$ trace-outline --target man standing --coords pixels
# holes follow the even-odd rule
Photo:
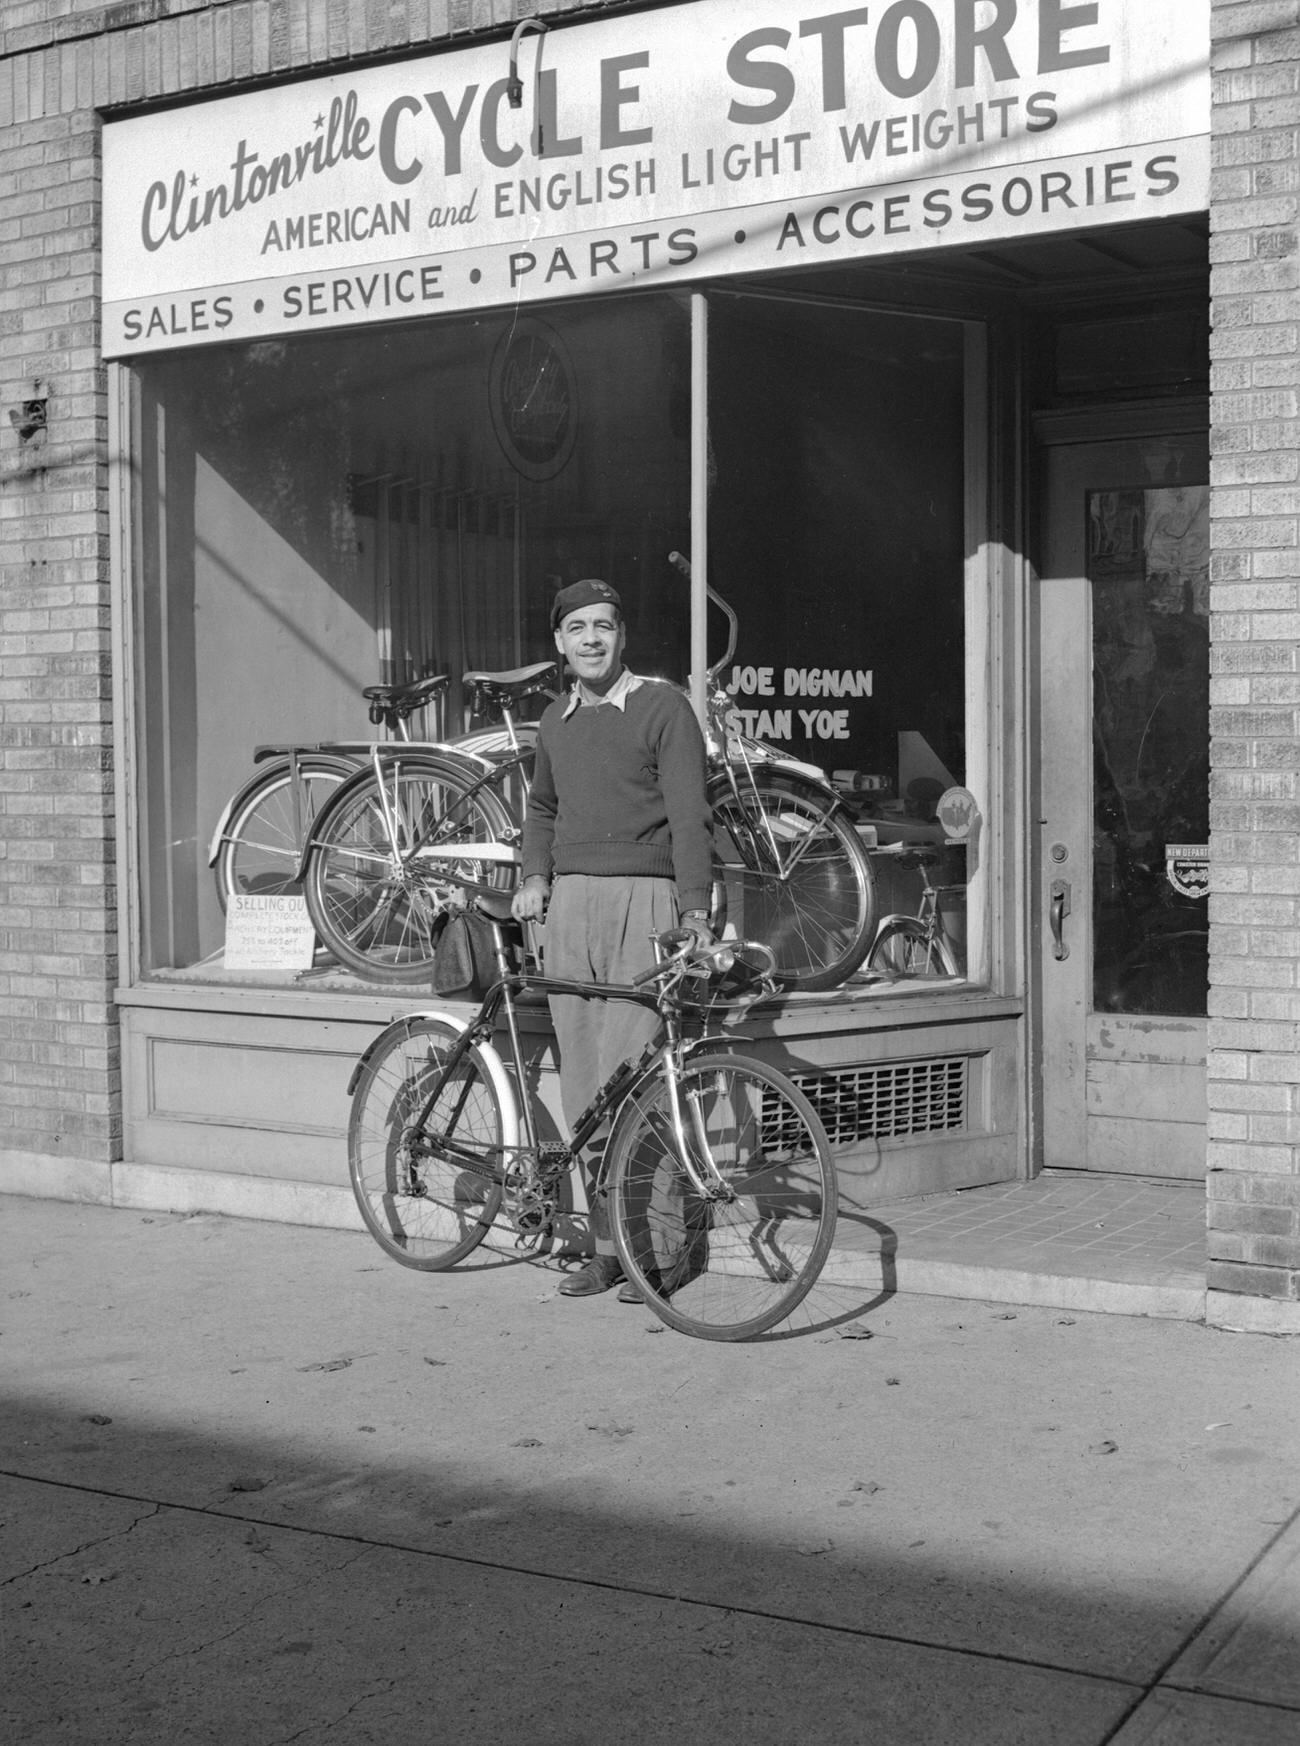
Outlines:
[[[619,595],[607,582],[588,578],[558,592],[550,615],[557,648],[576,677],[571,692],[548,707],[539,726],[535,770],[523,834],[523,882],[512,903],[518,920],[546,920],[546,974],[586,982],[628,983],[655,962],[651,936],[684,925],[707,943],[712,840],[703,738],[687,697],[667,683],[637,676],[622,665],[626,634]],[[659,1031],[658,1013],[635,1002],[553,994],[549,1002],[559,1050],[562,1109],[569,1128],[617,1067],[636,1056]],[[569,1297],[603,1293],[622,1279],[603,1196],[591,1195],[594,1256],[558,1288]],[[619,1296],[640,1301],[630,1285]]]

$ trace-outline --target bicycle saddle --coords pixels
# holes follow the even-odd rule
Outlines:
[[[512,706],[528,696],[547,689],[558,681],[557,665],[551,661],[515,669],[497,672],[471,671],[463,674],[463,683],[475,691],[475,711]]]
[[[397,685],[383,685],[364,688],[362,694],[370,706],[369,712],[370,720],[378,726],[389,716],[404,719],[449,686],[449,674],[439,674]]]
[[[503,892],[478,892],[473,899],[473,906],[483,914],[500,923],[512,923],[511,905],[514,893],[507,891]]]

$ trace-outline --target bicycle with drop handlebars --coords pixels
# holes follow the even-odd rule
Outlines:
[[[580,984],[518,968],[521,930],[509,917],[510,895],[457,875],[461,905],[470,901],[492,929],[494,979],[469,1022],[442,1011],[411,1013],[388,1026],[363,1053],[350,1080],[349,1175],[364,1224],[388,1256],[411,1268],[444,1272],[471,1254],[503,1215],[518,1249],[541,1256],[553,1242],[564,1186],[582,1148],[608,1119],[610,1125],[595,1188],[607,1196],[612,1231],[624,1272],[662,1322],[688,1335],[722,1342],[751,1338],[783,1322],[812,1289],[832,1244],[837,1210],[836,1178],[823,1125],[805,1094],[777,1068],[741,1053],[715,1028],[776,993],[771,952],[759,942],[700,944],[684,929],[656,937],[656,964],[629,985]],[[663,1021],[659,1038],[614,1074],[576,1122],[569,1142],[542,1139],[532,1083],[520,1051],[519,998],[558,992],[653,1004]]]

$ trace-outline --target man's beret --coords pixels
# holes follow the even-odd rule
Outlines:
[[[610,604],[622,616],[621,600],[616,590],[603,580],[592,578],[577,581],[559,590],[554,599],[551,614],[551,628],[556,631],[565,616],[586,606],[598,604]]]

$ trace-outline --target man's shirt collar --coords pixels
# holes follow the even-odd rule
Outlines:
[[[587,692],[578,679],[574,681],[563,715],[566,720],[578,707],[592,707],[610,703],[621,711],[625,710],[627,698],[646,682],[625,667],[604,697]]]

